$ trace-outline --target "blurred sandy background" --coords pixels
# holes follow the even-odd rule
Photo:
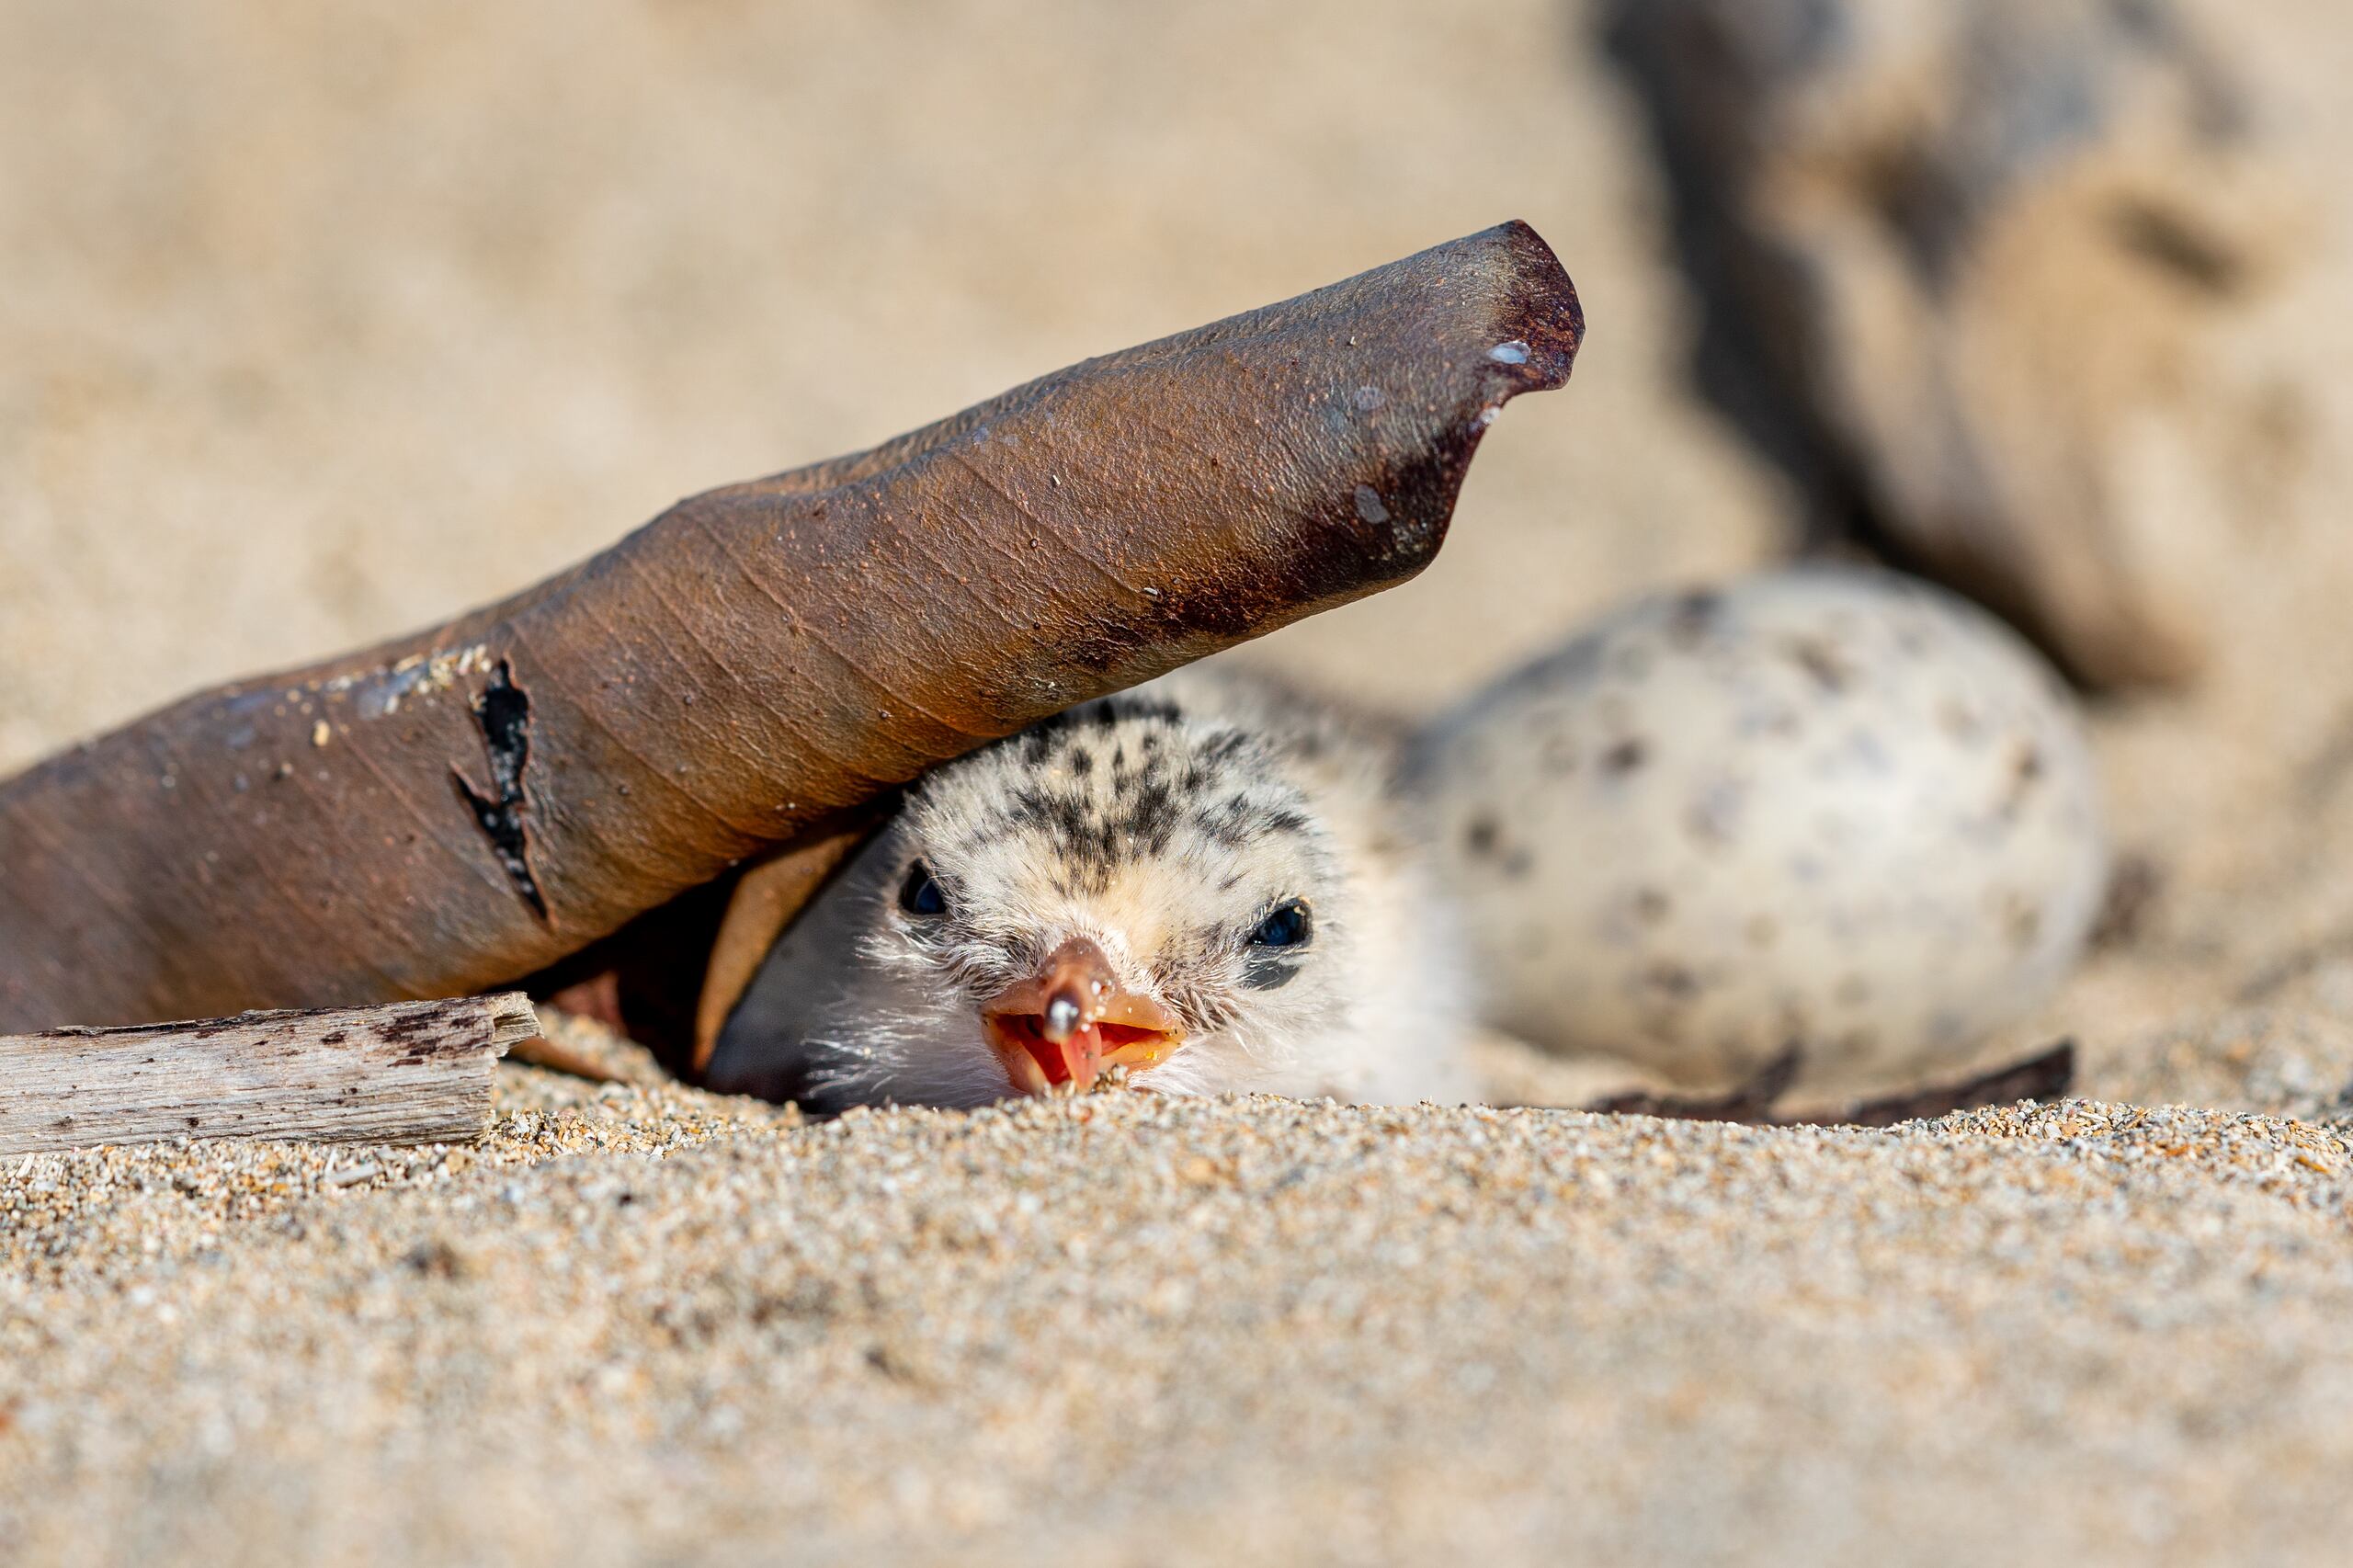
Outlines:
[[[48,1555],[165,1556],[187,1522],[225,1561],[257,1517],[282,1551],[383,1539],[528,1561],[573,1521],[629,1518],[684,1561],[717,1528],[753,1562],[838,1479],[857,1503],[835,1551],[968,1513],[991,1528],[1080,1508],[1100,1559],[1151,1561],[1124,1514],[1135,1473],[1190,1477],[1176,1538],[1206,1551],[1227,1523],[1342,1557],[1455,1540],[1467,1497],[1499,1552],[1622,1504],[1617,1542],[1734,1551],[1768,1517],[1824,1561],[1913,1561],[1873,1529],[1934,1521],[1949,1547],[2027,1489],[2070,1518],[2042,1543],[2228,1542],[2249,1517],[2287,1532],[2318,1518],[2249,1500],[2341,1491],[2347,1262],[2340,1144],[2245,1123],[2164,1125],[2108,1165],[2101,1121],[1963,1126],[1947,1146],[1559,1123],[1580,1152],[1577,1239],[1529,1279],[1509,1204],[1448,1185],[1500,1155],[1476,1119],[1432,1119],[1393,1169],[1363,1165],[1362,1126],[1214,1108],[1153,1142],[1154,1196],[1266,1273],[1165,1306],[1141,1294],[1159,1255],[1079,1201],[1059,1122],[921,1119],[697,1158],[682,1149],[751,1113],[672,1100],[516,1102],[480,1167],[321,1153],[61,1157],[0,1233],[0,1445],[17,1423]],[[501,595],[606,544],[685,493],[866,446],[1068,361],[1273,301],[1513,216],[1534,223],[1578,282],[1592,330],[1568,391],[1515,403],[1486,439],[1441,560],[1416,584],[1284,633],[1261,652],[1361,693],[1427,710],[1627,594],[1785,556],[1809,507],[1692,390],[1695,307],[1640,103],[1598,41],[1597,0],[774,5],[712,0],[526,6],[0,2],[0,771],[199,685],[361,642]],[[2093,1096],[2327,1119],[2353,1115],[2353,32],[2337,0],[2193,5],[2248,77],[2301,222],[2274,288],[2209,325],[2199,369],[2291,408],[2262,499],[2201,545],[2219,637],[2198,686],[2095,704],[2095,740],[2140,898],[2062,1000],[1994,1053],[2075,1032]],[[1082,1326],[1056,1346],[968,1340],[981,1257]],[[1307,1394],[1275,1363],[1339,1259],[1371,1313],[1310,1343]],[[1430,1230],[1443,1280],[1348,1228],[1365,1192]],[[967,1161],[1042,1171],[1012,1253],[953,1228],[1001,1218],[1005,1193]],[[963,1172],[932,1208],[900,1185],[910,1160]],[[2075,1432],[2102,1443],[2097,1485],[2067,1470]],[[1776,1163],[1800,1143],[1831,1164],[1811,1187]],[[1007,1446],[975,1468],[961,1445],[983,1418]],[[1173,1431],[1231,1443],[1222,1457],[1154,1448]],[[1300,1470],[1305,1431],[1346,1462]],[[578,1562],[641,1556],[611,1533]],[[1783,1462],[1796,1409],[1809,1459]],[[1131,1259],[1090,1274],[1087,1244]]]

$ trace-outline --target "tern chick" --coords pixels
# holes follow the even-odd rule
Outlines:
[[[1117,1067],[1130,1087],[1186,1095],[1251,1091],[1383,1103],[1465,1098],[1463,972],[1405,801],[1396,791],[1394,744],[1373,728],[1307,698],[1233,674],[1192,670],[1073,710],[935,771],[777,945],[722,1034],[707,1077],[712,1086],[835,1109],[876,1102],[970,1107],[1017,1095],[1087,1089]]]

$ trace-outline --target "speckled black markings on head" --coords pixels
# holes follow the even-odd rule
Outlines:
[[[1197,809],[1191,818],[1195,829],[1225,847],[1239,848],[1269,835],[1285,834],[1307,836],[1313,826],[1304,815],[1288,807],[1252,801],[1245,794],[1236,793]]]
[[[1197,809],[1193,820],[1197,830],[1223,846],[1239,848],[1247,842],[1246,819],[1249,812],[1246,804],[1239,796]]]
[[[1248,735],[1239,730],[1231,730],[1219,734],[1205,742],[1196,754],[1199,764],[1206,766],[1215,766],[1233,763],[1251,744]]]
[[[1073,721],[1071,713],[1063,712],[1039,722],[1023,733],[1018,743],[1025,760],[1034,763],[1043,763],[1051,753],[1057,736],[1071,727]]]
[[[1030,729],[1016,741],[1020,760],[1048,777],[1046,781],[1017,789],[1006,806],[990,813],[955,848],[967,854],[990,838],[1010,832],[1038,833],[1049,837],[1063,868],[1053,883],[1063,895],[1101,892],[1122,863],[1138,856],[1163,857],[1174,847],[1178,830],[1188,827],[1233,848],[1268,834],[1313,834],[1310,819],[1282,801],[1253,800],[1249,782],[1195,806],[1188,801],[1225,788],[1227,775],[1244,767],[1255,752],[1251,737],[1239,730],[1214,734],[1189,749],[1173,744],[1186,716],[1173,701],[1120,697],[1071,710]],[[1113,741],[1108,758],[1108,801],[1093,783],[1099,750],[1077,744],[1078,736],[1108,733],[1123,724],[1142,726]],[[1070,778],[1058,785],[1051,778],[1055,762],[1068,763]]]

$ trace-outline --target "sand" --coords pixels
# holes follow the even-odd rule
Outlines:
[[[2213,576],[2225,634],[2198,690],[2098,703],[2090,720],[2120,845],[2151,892],[2056,1002],[1987,1054],[2076,1036],[2090,1102],[1868,1132],[1671,1125],[1560,1111],[1375,1110],[1106,1097],[961,1116],[893,1112],[823,1124],[649,1081],[603,1088],[507,1068],[490,1137],[464,1151],[207,1145],[40,1157],[0,1169],[0,1560],[34,1562],[1012,1561],[2338,1562],[2352,1530],[2353,746],[2352,486],[2353,270],[2337,264],[2353,205],[2353,35],[2328,0],[2212,1],[2313,198],[2306,255],[2211,366],[2291,382],[2297,458]],[[687,491],[864,446],[1065,361],[1272,300],[1511,215],[1533,221],[1581,283],[1594,331],[1569,391],[1516,403],[1487,439],[1441,561],[1415,585],[1271,639],[1255,656],[1410,712],[1443,704],[1623,595],[1776,559],[1797,531],[1792,497],[1689,390],[1690,310],[1635,113],[1577,5],[1337,0],[1117,8],[1058,0],[1006,7],[402,4],[309,13],[142,3],[0,11],[0,769],[192,687],[426,623],[586,554]],[[1511,1092],[1574,1097],[1560,1074],[1501,1061]]]
[[[1744,1129],[1528,1110],[1391,1111],[1264,1100],[1199,1104],[1119,1094],[961,1115],[900,1110],[808,1127],[676,1090],[574,1087],[515,1068],[491,1139],[475,1151],[150,1150],[31,1157],[2,1199],[0,1537],[27,1561],[620,1562],[2337,1562],[2353,1400],[2353,1129],[2075,1102],[1871,1132]]]

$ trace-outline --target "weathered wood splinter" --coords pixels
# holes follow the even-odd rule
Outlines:
[[[110,1028],[78,1028],[0,1039],[0,1156],[85,1146],[219,1137],[408,1143],[475,1142],[488,1115],[493,1062],[539,1029],[535,1011],[525,995],[509,994],[355,1009],[253,1013],[212,1021]]]

